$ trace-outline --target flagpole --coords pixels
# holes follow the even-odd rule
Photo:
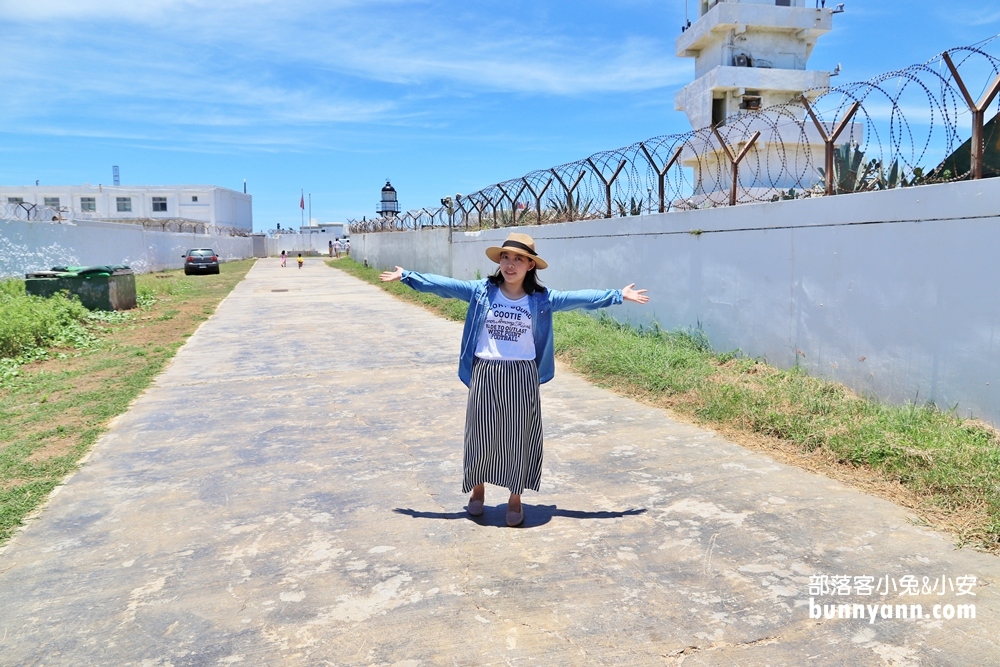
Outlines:
[[[300,233],[301,231],[301,227],[304,226],[304,206],[301,204],[305,203],[302,201],[304,197],[304,190],[302,188],[300,198]]]
[[[312,221],[311,210],[311,194],[310,192],[309,201],[309,208],[310,222],[310,226]]]

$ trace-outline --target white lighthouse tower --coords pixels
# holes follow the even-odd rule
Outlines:
[[[695,58],[696,79],[676,94],[675,107],[686,114],[694,130],[717,126],[735,155],[741,149],[740,140],[748,141],[756,130],[762,133],[750,151],[755,168],[740,172],[740,185],[758,197],[820,179],[814,165],[823,166],[824,141],[805,115],[806,111],[800,100],[804,92],[811,99],[829,87],[830,72],[807,69],[808,60],[819,37],[832,29],[832,15],[843,8],[827,9],[820,0],[698,0],[699,18],[676,39],[676,55]],[[695,168],[695,194],[716,199],[716,193],[728,191],[731,184],[730,159],[708,132],[703,134],[682,156],[683,165]],[[850,127],[846,136],[857,142],[860,128]],[[779,105],[784,106],[779,117],[762,110]],[[731,120],[738,117],[739,132]],[[761,182],[760,174],[767,174],[767,182]],[[734,127],[724,128],[728,118]]]

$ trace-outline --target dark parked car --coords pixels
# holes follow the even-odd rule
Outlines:
[[[184,268],[185,275],[190,275],[193,273],[213,273],[217,274],[220,272],[219,258],[213,249],[202,248],[200,249],[191,249],[182,257],[185,259]]]

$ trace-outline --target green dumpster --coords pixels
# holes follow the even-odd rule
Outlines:
[[[61,291],[66,291],[78,297],[81,303],[90,310],[128,310],[136,307],[136,294],[134,273],[128,266],[120,265],[82,267],[64,266],[53,267],[50,271],[42,271],[26,274],[25,285],[27,294],[45,297],[49,297]]]

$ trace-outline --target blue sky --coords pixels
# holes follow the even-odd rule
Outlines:
[[[393,0],[243,0],[0,0],[4,44],[0,57],[0,184],[110,183],[112,165],[120,165],[123,184],[214,184],[240,190],[244,177],[253,196],[256,230],[299,224],[299,191],[312,194],[312,216],[324,222],[372,215],[385,178],[392,178],[404,209],[433,205],[443,196],[466,191],[653,136],[689,130],[685,117],[673,108],[674,93],[693,78],[693,60],[674,57],[674,42],[684,18],[684,0],[450,2]],[[947,48],[976,42],[1000,32],[1000,3],[977,0],[860,0],[834,18],[834,30],[820,40],[809,63],[812,69],[844,68],[837,83],[861,79],[927,59]]]

